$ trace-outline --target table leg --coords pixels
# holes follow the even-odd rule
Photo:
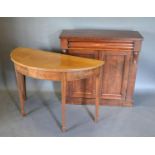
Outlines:
[[[99,85],[100,80],[100,76],[98,74],[96,77],[96,113],[95,122],[97,122],[99,118],[99,106],[100,102],[99,104],[100,100],[100,83]]]
[[[65,111],[66,97],[66,91],[67,83],[66,78],[66,74],[64,73],[62,78],[61,89],[62,103],[62,131],[65,131],[66,127],[65,129]]]
[[[21,112],[22,116],[25,116],[26,114],[24,111],[24,104],[26,97],[26,93],[25,80],[25,76],[20,73],[16,70],[15,69],[16,75],[16,77],[18,90],[20,102]]]
[[[23,82],[23,86],[24,92],[23,90],[24,96],[24,100],[26,101],[27,98],[26,93],[26,76],[24,76]]]

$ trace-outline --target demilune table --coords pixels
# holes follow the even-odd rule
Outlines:
[[[26,114],[24,110],[24,103],[26,99],[26,94],[25,77],[27,76],[38,79],[49,80],[60,81],[62,82],[61,86],[62,104],[62,131],[65,131],[66,127],[65,126],[65,111],[67,83],[69,81],[84,79],[93,76],[95,76],[96,81],[91,85],[95,84],[96,86],[96,91],[95,89],[96,95],[96,114],[95,121],[97,121],[99,117],[100,87],[99,79],[101,74],[100,74],[102,66],[103,66],[104,62],[102,61],[91,59],[72,56],[58,53],[54,52],[49,52],[35,49],[27,48],[15,48],[11,53],[11,60],[13,61],[15,69],[18,89],[20,101],[21,111],[21,113],[24,117]]]

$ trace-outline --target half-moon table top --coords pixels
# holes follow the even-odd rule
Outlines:
[[[104,61],[97,60],[93,59],[84,58],[73,56],[62,54],[54,52],[49,52],[35,49],[29,48],[22,48],[21,47],[14,49],[11,53],[11,60],[16,64],[21,66],[26,67],[33,69],[48,71],[60,72],[64,71],[68,72],[73,71],[81,71],[94,69],[99,67],[103,65],[104,63]]]

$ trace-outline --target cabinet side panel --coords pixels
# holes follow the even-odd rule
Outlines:
[[[132,103],[132,105],[134,101],[133,100],[134,91],[136,79],[136,75],[138,66],[138,61],[139,55],[141,48],[142,40],[138,40],[140,41],[135,41],[134,43],[134,47],[133,56],[132,54],[130,64],[129,77],[128,84],[127,93],[126,100]]]

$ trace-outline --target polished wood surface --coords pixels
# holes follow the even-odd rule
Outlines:
[[[103,61],[96,61],[89,59],[85,59],[78,57],[65,55],[63,54],[53,52],[49,52],[35,49],[27,48],[16,48],[11,54],[11,60],[15,63],[21,66],[26,67],[33,69],[37,68],[37,70],[52,71],[57,72],[61,72],[68,71],[66,72],[75,71],[81,70],[80,71],[92,69],[99,67],[103,64]]]
[[[96,86],[96,115],[95,120],[97,121],[99,116],[99,112],[100,90],[100,83],[99,78],[101,71],[101,69],[104,63],[103,61],[89,59],[66,55],[57,53],[38,50],[34,49],[26,48],[15,48],[11,53],[11,59],[14,63],[16,75],[18,89],[20,101],[21,109],[21,113],[24,117],[26,114],[24,108],[24,106],[26,98],[26,92],[25,77],[28,76],[39,79],[50,80],[56,80],[61,81],[62,105],[62,131],[65,131],[66,127],[65,118],[65,110],[67,87],[67,82],[76,80],[83,79],[90,77],[94,77],[96,81],[95,88]]]
[[[101,87],[101,104],[110,105],[114,105],[133,106],[133,96],[136,77],[136,72],[138,60],[139,53],[141,49],[141,43],[143,39],[140,33],[136,31],[106,30],[64,30],[60,36],[60,40],[62,52],[71,55],[78,56],[87,58],[91,58],[99,60],[104,60],[105,64],[102,68],[102,75],[100,79]],[[93,77],[89,78],[67,83],[68,87],[67,96],[67,103],[84,104],[90,104],[90,103],[94,104],[95,98],[95,87],[90,84],[94,81]]]
[[[80,39],[89,40],[105,40],[107,39],[114,40],[118,41],[119,39],[122,40],[126,40],[127,42],[131,40],[131,41],[136,40],[141,40],[143,38],[141,34],[139,32],[135,31],[119,30],[103,30],[95,29],[97,30],[89,29],[78,29],[74,30],[64,30],[61,34],[60,38],[63,39],[67,39],[72,40],[77,39],[75,40],[79,39],[82,40]]]

